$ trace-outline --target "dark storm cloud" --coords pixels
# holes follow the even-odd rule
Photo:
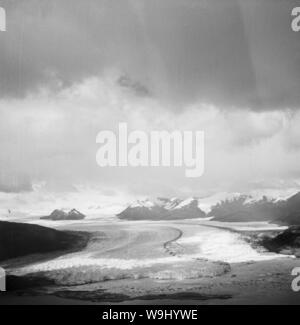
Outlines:
[[[18,97],[44,86],[63,87],[80,81],[89,76],[100,75],[107,69],[118,70],[121,77],[126,72],[129,80],[134,80],[134,86],[139,85],[139,90],[143,89],[176,108],[198,101],[211,103],[224,107],[232,107],[256,109],[291,108],[299,107],[300,61],[300,33],[296,33],[291,30],[291,9],[297,5],[297,1],[287,0],[266,0],[262,1],[234,0],[121,0],[51,0],[2,1],[7,11],[7,32],[0,34],[0,88],[1,96]]]
[[[121,87],[128,90],[138,96],[144,97],[150,96],[150,92],[144,85],[139,82],[133,80],[127,76],[125,75],[123,75],[118,78],[117,82],[119,85]]]
[[[1,78],[0,85],[2,95],[21,96],[27,92],[46,85],[55,87],[68,86],[87,77],[101,74],[105,68],[123,68],[130,67],[131,62],[138,65],[138,59],[134,49],[138,30],[131,16],[128,5],[119,1],[82,1],[56,0],[50,1],[40,0],[18,1],[4,1],[8,19],[7,33],[1,33],[0,44],[1,49],[0,64],[0,72]]]

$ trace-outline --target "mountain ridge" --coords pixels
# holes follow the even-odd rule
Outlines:
[[[147,199],[142,201],[138,201],[130,205],[123,211],[117,215],[120,219],[135,220],[175,220],[180,219],[199,218],[203,218],[207,214],[198,207],[198,202],[195,198],[190,198],[188,202],[184,202],[187,200],[183,200],[176,198],[171,199],[159,197],[156,201],[153,202]]]
[[[49,216],[45,216],[40,218],[40,219],[45,220],[59,221],[62,220],[81,220],[85,218],[85,215],[75,209],[71,209],[69,212],[65,212],[64,210],[55,209]]]
[[[274,222],[279,224],[296,225],[300,224],[300,192],[299,192],[286,199],[271,197],[264,195],[260,197],[255,197],[251,195],[235,194],[228,194],[228,198],[225,197],[216,203],[212,202],[209,210],[205,204],[205,198],[190,197],[185,199],[159,197],[152,201],[148,199],[137,201],[127,206],[127,208],[117,215],[120,219],[135,220],[170,220],[200,218],[209,218],[215,221],[238,222],[263,221]]]

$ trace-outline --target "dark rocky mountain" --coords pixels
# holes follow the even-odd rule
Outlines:
[[[159,207],[147,208],[149,207],[139,206],[141,207],[136,206],[132,207],[130,206],[125,209],[125,210],[118,214],[119,219],[136,220],[157,220],[162,219],[166,212],[163,208]]]
[[[64,212],[66,211],[56,209],[48,216],[41,217],[40,219],[56,221],[65,220],[81,220],[85,218],[85,215],[81,213],[75,209],[70,210],[69,212]]]
[[[175,220],[179,219],[202,218],[207,215],[198,207],[198,201],[194,198],[190,198],[186,200],[181,200],[177,198],[170,199],[164,198],[159,198],[154,202],[147,200],[143,201],[139,201],[129,206],[122,212],[117,216],[121,219],[134,220]]]
[[[234,222],[265,221],[270,221],[281,224],[292,225],[300,225],[300,192],[286,200],[282,200],[268,199],[266,196],[259,200],[253,200],[248,196],[242,196],[229,200],[224,200],[212,207],[208,216],[213,218],[213,220],[220,221]]]
[[[234,222],[265,221],[271,221],[280,218],[284,212],[285,208],[285,201],[277,201],[273,199],[268,199],[266,196],[259,200],[254,200],[249,196],[245,196],[241,196],[230,200],[225,200],[213,206],[208,216],[213,218],[213,220],[220,221]]]
[[[299,192],[285,201],[283,205],[283,209],[279,212],[281,212],[278,218],[276,218],[276,222],[289,225],[300,225],[300,192]]]

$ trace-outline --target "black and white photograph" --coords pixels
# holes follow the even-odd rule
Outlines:
[[[114,306],[151,306],[151,314],[143,314],[145,318],[167,319],[170,315],[163,313],[162,306],[181,306],[187,313],[208,305],[300,305],[300,0],[0,0],[0,301],[1,309],[9,305],[92,305],[110,307],[99,319],[125,320],[133,324],[141,315],[114,311]],[[173,318],[198,318],[193,314],[180,315],[174,313]]]

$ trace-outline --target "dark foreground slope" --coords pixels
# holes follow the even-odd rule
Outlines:
[[[295,255],[296,257],[300,257],[300,226],[292,226],[280,233],[273,236],[266,236],[261,239],[261,244],[270,251],[277,253],[288,255]]]
[[[56,251],[74,249],[79,246],[84,247],[88,240],[88,235],[80,232],[72,232],[60,231],[53,229],[36,225],[19,223],[0,221],[0,261],[32,254],[41,253],[47,253]]]

